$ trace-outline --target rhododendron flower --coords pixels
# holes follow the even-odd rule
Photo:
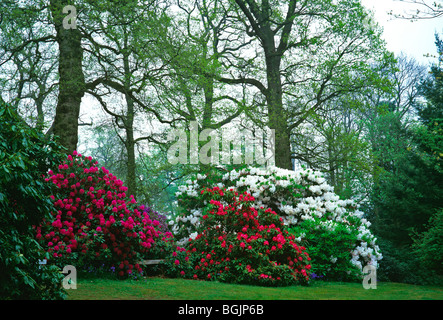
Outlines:
[[[201,232],[189,240],[187,247],[187,257],[195,257],[186,261],[198,261],[192,266],[198,278],[203,279],[210,279],[217,274],[217,280],[256,284],[258,279],[262,279],[259,284],[274,285],[277,277],[281,278],[282,272],[286,272],[285,277],[285,282],[280,282],[279,285],[309,281],[308,273],[302,278],[300,270],[304,267],[308,257],[301,248],[296,246],[292,237],[283,235],[283,223],[275,212],[268,210],[267,215],[263,215],[264,208],[260,213],[249,205],[254,199],[246,193],[233,197],[237,193],[227,190],[220,193],[218,188],[207,188],[201,194],[208,204],[206,216],[200,215]],[[304,260],[297,264],[288,265],[288,260],[283,261],[281,257],[295,256],[294,257],[302,256]],[[268,244],[272,244],[275,253],[261,251],[263,242],[255,241],[261,238]],[[275,268],[276,277],[270,275],[269,264]],[[238,276],[236,273],[243,269],[249,276]],[[220,215],[220,202],[224,203],[223,210],[226,214]],[[245,248],[253,254],[245,256],[244,252]],[[260,278],[260,274],[267,275]]]
[[[370,222],[363,218],[363,212],[359,211],[357,202],[353,200],[342,200],[333,191],[333,187],[327,184],[323,174],[310,169],[298,168],[294,170],[286,170],[274,167],[262,168],[247,167],[239,170],[236,169],[226,172],[224,168],[219,171],[215,170],[210,174],[197,176],[197,179],[190,179],[185,185],[180,186],[177,195],[179,203],[189,204],[194,212],[201,212],[207,203],[215,204],[221,200],[216,197],[224,188],[238,194],[241,201],[245,198],[255,202],[251,206],[256,209],[264,208],[266,210],[272,207],[287,226],[305,226],[310,227],[309,222],[315,222],[319,228],[333,231],[336,226],[345,227],[350,234],[356,234],[353,246],[348,250],[349,262],[360,270],[363,265],[369,264],[376,265],[382,257],[374,236],[369,230]],[[195,216],[184,217],[172,223],[172,229],[177,237],[186,241],[202,222],[200,215],[198,220]],[[210,183],[215,180],[219,181],[217,188],[209,188]],[[306,237],[297,235],[295,242],[307,241]],[[205,198],[208,189],[211,189],[212,198]],[[281,249],[278,243],[272,243],[277,249],[276,251]],[[250,218],[243,212],[236,212],[246,218]],[[335,264],[327,259],[323,263]],[[361,244],[368,243],[367,249]],[[245,224],[239,229],[244,231]],[[187,225],[183,226],[185,220]],[[255,196],[256,201],[252,200]],[[218,206],[215,211],[219,210]],[[268,233],[272,232],[268,229]]]
[[[140,261],[143,255],[156,243],[156,239],[168,240],[170,236],[158,230],[158,223],[153,219],[149,219],[148,213],[138,211],[138,205],[132,196],[128,198],[125,192],[127,188],[106,169],[97,167],[98,162],[89,157],[84,157],[77,153],[73,153],[65,162],[59,165],[57,172],[49,172],[45,182],[54,184],[58,189],[59,199],[54,195],[49,198],[59,210],[51,213],[51,219],[44,220],[37,228],[36,239],[47,246],[48,252],[53,253],[54,258],[72,259],[74,253],[83,262],[92,263],[96,257],[101,259],[106,258],[109,265],[119,265],[118,262],[125,261],[120,266],[128,266],[127,270],[131,272],[136,261]],[[124,218],[117,223],[113,214],[117,210],[121,210],[120,218]],[[57,254],[52,251],[64,252],[67,255]]]

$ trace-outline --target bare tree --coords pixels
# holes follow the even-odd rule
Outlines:
[[[391,10],[390,14],[398,18],[405,19],[413,20],[422,19],[432,19],[439,18],[443,16],[443,0],[396,0],[408,4],[409,4],[411,8],[403,13],[395,13]]]

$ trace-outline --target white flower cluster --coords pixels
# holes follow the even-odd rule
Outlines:
[[[364,265],[362,265],[361,258],[362,256],[364,259],[365,265],[371,265],[377,268],[378,264],[378,261],[382,259],[382,256],[379,250],[377,245],[375,245],[375,238],[371,240],[370,246],[368,246],[368,243],[364,241],[351,252],[352,256],[351,262],[355,265],[361,270],[363,270]]]
[[[250,193],[255,199],[254,206],[258,208],[262,207],[267,208],[272,206],[281,215],[286,225],[296,225],[306,220],[317,220],[325,228],[332,231],[339,222],[349,230],[358,230],[358,242],[352,252],[351,263],[360,268],[367,264],[377,265],[377,261],[382,258],[379,248],[375,243],[376,239],[369,230],[370,222],[362,218],[364,213],[358,210],[358,205],[352,200],[341,200],[333,191],[333,187],[327,184],[326,180],[321,173],[310,169],[300,169],[292,171],[274,167],[264,169],[252,167],[238,171],[233,170],[223,175],[222,181],[216,185],[221,188],[225,187]],[[188,217],[178,217],[172,221],[172,231],[176,234],[184,231],[181,226],[187,228],[185,233],[187,239],[195,230],[202,212],[197,209],[192,211]],[[197,174],[197,180],[188,180],[185,186],[180,186],[176,196],[186,196],[198,199],[200,188],[209,186],[205,175]],[[296,240],[302,240],[301,236]]]
[[[180,245],[184,245],[189,238],[195,239],[197,232],[195,232],[195,228],[198,224],[202,214],[200,209],[192,209],[190,215],[186,216],[178,216],[174,219],[170,216],[167,217],[169,221],[170,230],[171,230],[173,234],[178,234],[179,230],[179,226],[184,229],[184,225],[187,223],[186,232],[190,236],[179,240],[178,243]],[[196,190],[189,192],[187,192],[191,190],[186,189],[186,194],[193,197]]]
[[[176,197],[185,193],[189,196],[193,197],[197,197],[198,196],[197,189],[199,187],[197,183],[197,181],[187,180],[186,183],[186,185],[182,185],[178,187],[178,190],[180,190],[176,192]]]

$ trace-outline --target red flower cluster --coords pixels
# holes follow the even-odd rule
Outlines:
[[[141,267],[137,263],[148,250],[155,245],[157,239],[162,238],[166,240],[173,237],[169,232],[163,233],[158,230],[159,221],[152,221],[142,206],[138,206],[133,196],[126,196],[127,187],[104,167],[98,168],[98,163],[90,157],[84,157],[74,151],[73,156],[69,155],[66,162],[58,166],[57,172],[50,171],[45,181],[52,183],[57,187],[57,195],[50,196],[57,211],[52,212],[52,219],[43,221],[41,225],[36,227],[37,240],[44,245],[54,258],[61,259],[79,258],[86,264],[92,261],[102,261],[119,268],[119,275],[123,276],[136,271],[141,273]]]
[[[310,260],[305,247],[296,244],[293,236],[286,231],[281,218],[272,209],[265,209],[256,210],[251,206],[254,199],[249,193],[239,194],[230,190],[221,190],[216,187],[211,189],[204,189],[200,194],[208,204],[199,227],[199,233],[194,240],[189,239],[187,250],[189,262],[192,266],[193,272],[187,276],[197,279],[217,279],[221,281],[240,283],[248,283],[266,285],[288,285],[298,283],[306,283],[309,279]],[[182,272],[182,276],[186,273]]]

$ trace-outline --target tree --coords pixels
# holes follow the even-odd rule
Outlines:
[[[42,132],[48,130],[50,124],[48,120],[52,117],[53,111],[47,106],[55,101],[58,87],[55,78],[56,69],[57,65],[52,53],[51,47],[47,48],[43,45],[36,43],[24,48],[19,52],[14,52],[9,64],[2,68],[1,81],[3,89],[3,94],[8,96],[8,100],[21,116],[24,122]],[[17,81],[8,80],[13,79]]]
[[[377,159],[377,165],[381,170],[375,178],[371,198],[373,210],[370,214],[375,232],[379,238],[383,239],[380,245],[387,254],[385,263],[382,269],[392,281],[413,281],[417,283],[425,281],[418,276],[411,277],[411,273],[421,269],[420,261],[426,254],[422,256],[410,254],[414,240],[411,233],[426,235],[428,226],[426,224],[434,213],[442,208],[443,204],[441,196],[443,192],[441,161],[438,150],[441,150],[441,128],[437,119],[441,116],[441,109],[439,103],[439,67],[433,66],[431,76],[414,84],[418,93],[411,106],[410,111],[416,110],[418,115],[418,121],[411,121],[412,117],[405,117],[396,110],[394,101],[387,101],[384,105],[379,107],[380,112],[373,124],[372,135],[371,139],[374,153]],[[423,103],[418,100],[419,94],[427,100]]]
[[[226,2],[218,0],[213,2],[201,1],[195,1],[192,8],[184,1],[179,1],[178,4],[183,14],[186,30],[186,35],[191,44],[187,46],[186,59],[181,59],[180,63],[175,67],[186,68],[185,63],[192,62],[192,67],[189,71],[194,72],[194,80],[198,90],[202,92],[203,105],[200,112],[195,106],[187,105],[192,116],[187,118],[194,121],[201,117],[201,129],[218,129],[239,116],[246,108],[244,95],[237,96],[233,90],[228,94],[223,86],[217,85],[214,73],[220,70],[225,60],[231,51],[248,44],[244,37],[229,30],[236,22],[230,13],[231,6]],[[203,26],[197,29],[193,20],[194,19]],[[184,86],[185,92],[189,100],[189,87]],[[231,45],[226,46],[228,37]]]
[[[66,17],[63,9],[71,3],[69,0],[50,0],[49,7],[55,29],[55,39],[58,45],[58,64],[59,86],[59,92],[54,121],[53,126],[53,133],[60,138],[60,142],[67,150],[68,154],[77,149],[78,140],[78,129],[81,101],[85,91],[85,79],[83,71],[83,57],[82,36],[80,32],[77,28],[66,28],[64,21]]]
[[[63,145],[68,153],[76,149],[78,140],[79,115],[81,102],[85,89],[85,80],[83,70],[83,58],[82,35],[73,23],[66,24],[67,15],[65,10],[71,3],[66,0],[53,0],[45,1],[24,1],[19,3],[12,1],[8,1],[0,7],[0,16],[5,22],[2,26],[9,38],[3,48],[1,65],[6,64],[23,51],[27,51],[31,46],[51,46],[48,50],[56,52],[58,70],[57,74],[58,80],[58,94],[54,120],[48,133],[59,137],[59,143]],[[39,69],[41,74],[33,74],[32,79],[46,78],[45,72],[51,72],[52,68]],[[78,9],[87,1],[79,1],[76,8]]]
[[[136,163],[136,144],[143,140],[148,140],[149,136],[136,137],[136,131],[135,124],[138,111],[150,103],[145,99],[137,97],[137,93],[144,95],[149,89],[150,83],[155,76],[163,71],[165,64],[157,64],[155,41],[163,42],[165,32],[161,28],[168,28],[166,17],[160,1],[128,2],[112,6],[105,1],[91,4],[95,14],[90,16],[90,25],[80,28],[91,45],[85,49],[90,60],[94,63],[96,72],[101,75],[86,84],[87,92],[96,98],[102,106],[104,111],[112,117],[116,127],[120,129],[124,134],[117,133],[126,149],[127,169],[126,183],[131,194],[137,196]],[[161,120],[162,111],[156,111],[156,116]],[[115,103],[116,98],[122,97],[122,103]],[[154,107],[149,110],[155,111]]]
[[[443,61],[443,41],[436,33],[436,44],[439,55],[439,64],[431,66],[431,77],[423,81],[420,87],[421,94],[426,98],[427,102],[424,106],[419,104],[418,109],[418,113],[421,121],[424,126],[418,129],[416,133],[416,138],[421,150],[423,151],[422,155],[427,163],[440,173],[442,173],[443,149],[443,69],[442,65]]]
[[[124,131],[120,136],[125,146],[128,156],[128,171],[127,184],[132,193],[136,192],[136,180],[135,148],[140,143],[146,141],[158,144],[165,144],[166,127],[189,126],[189,121],[200,121],[200,131],[207,128],[218,129],[242,113],[245,104],[232,95],[217,94],[220,89],[214,84],[215,80],[201,70],[213,69],[219,64],[217,60],[217,33],[215,25],[226,28],[224,18],[220,15],[217,0],[212,7],[203,2],[194,3],[198,7],[197,14],[192,10],[187,8],[188,3],[184,1],[178,2],[179,11],[174,13],[174,21],[169,17],[168,6],[158,1],[149,1],[145,3],[128,3],[116,9],[103,8],[103,12],[108,12],[103,19],[95,18],[97,26],[91,28],[87,38],[93,45],[86,50],[98,67],[99,76],[93,81],[86,84],[87,92],[95,97],[100,103],[105,111],[113,117],[116,126]],[[125,111],[118,110],[123,106],[117,105],[111,94],[123,95]],[[141,127],[151,122],[158,130],[142,133]],[[196,14],[198,21],[203,21],[203,28],[191,24]],[[105,43],[96,39],[99,35],[105,38]],[[129,13],[122,16],[121,12]],[[215,24],[215,19],[221,20]]]
[[[372,173],[372,163],[368,143],[364,138],[364,126],[360,118],[361,114],[365,107],[356,94],[328,101],[323,109],[306,119],[306,123],[300,126],[294,131],[292,144],[296,161],[311,168],[325,173],[329,183],[333,186],[336,193],[344,198],[358,197],[363,200],[367,194],[367,188],[366,181]]]
[[[231,64],[238,71],[219,77],[220,81],[231,84],[241,84],[255,87],[263,96],[266,103],[269,128],[275,129],[276,145],[276,165],[288,169],[292,168],[290,138],[292,131],[307,119],[309,115],[316,112],[325,102],[341,94],[366,86],[369,81],[373,81],[374,74],[366,68],[367,64],[363,63],[369,60],[380,61],[387,57],[378,32],[362,23],[367,14],[358,1],[341,1],[337,3],[330,1],[287,1],[283,2],[263,1],[259,4],[255,1],[236,0],[236,13],[245,33],[254,40],[250,50],[261,51],[261,59],[250,59],[246,66]],[[360,78],[355,76],[360,70]],[[243,69],[249,72],[243,75]]]
[[[124,145],[118,136],[117,131],[120,130],[111,123],[104,122],[94,126],[91,130],[90,138],[82,144],[81,150],[94,155],[98,162],[123,181],[126,182],[125,179],[127,176],[127,159]]]
[[[396,69],[388,76],[392,86],[391,92],[388,92],[390,104],[390,109],[389,111],[398,113],[402,121],[409,122],[414,117],[415,109],[421,96],[419,85],[424,79],[426,72],[426,67],[420,64],[413,58],[410,58],[403,53],[396,57],[397,62],[395,67]]]
[[[186,180],[188,175],[194,172],[193,166],[179,164],[173,165],[168,162],[167,156],[167,152],[158,145],[154,145],[146,151],[140,154],[138,161],[137,175],[140,177],[139,186],[140,194],[139,198],[140,203],[148,203],[158,211],[171,213],[176,211],[176,204],[175,195],[178,186],[182,181]]]
[[[0,30],[0,71],[0,82],[3,88],[2,93],[4,99],[17,110],[18,115],[22,118],[23,122],[32,127],[36,127],[39,131],[48,130],[51,124],[50,119],[55,111],[51,106],[57,96],[58,84],[56,80],[57,66],[57,52],[53,44],[54,40],[52,36],[45,33],[45,29],[39,21],[44,20],[45,11],[41,12],[34,8],[30,8],[10,1],[4,1],[0,6],[0,15],[1,19]]]

